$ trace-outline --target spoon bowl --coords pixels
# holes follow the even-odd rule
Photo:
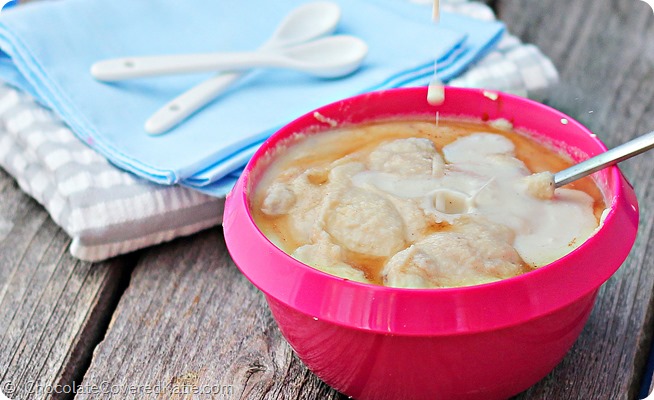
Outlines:
[[[367,53],[368,48],[364,41],[352,36],[341,35],[319,39],[311,42],[281,50],[281,51],[287,58],[283,66],[292,67],[298,70],[317,76],[330,78],[344,76],[354,71],[359,67]]]
[[[334,3],[326,1],[319,1],[303,5],[293,10],[285,17],[267,42],[261,48],[278,48],[303,43],[334,32],[341,15],[340,7]]]
[[[252,52],[214,53],[121,58],[102,61],[94,64],[90,70],[94,78],[103,81],[117,81],[141,77],[220,70],[240,70],[260,67],[272,67],[293,69],[321,77],[337,77],[351,73],[360,65],[367,53],[367,45],[361,39],[347,35],[337,35],[278,50],[261,50]]]

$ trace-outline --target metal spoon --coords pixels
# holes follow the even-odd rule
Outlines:
[[[96,79],[106,81],[116,81],[140,77],[221,70],[239,70],[260,67],[269,67],[293,69],[318,76],[332,78],[349,74],[358,68],[367,53],[367,45],[361,39],[346,35],[338,35],[319,39],[287,48],[263,51],[224,53],[213,53],[122,58],[102,61],[92,65],[91,73]]]
[[[309,41],[332,33],[336,28],[341,14],[339,6],[335,3],[324,1],[319,1],[302,5],[292,11],[285,17],[269,39],[261,46],[260,50],[280,48],[286,47]],[[150,134],[160,134],[167,131],[214,99],[227,88],[244,75],[243,71],[218,74],[197,85],[169,102],[153,114],[145,123],[145,130]]]
[[[654,131],[643,135],[589,159],[554,174],[553,179],[554,187],[557,188],[591,174],[606,167],[620,162],[654,148]]]
[[[528,193],[540,199],[549,199],[553,198],[555,189],[582,178],[602,169],[620,162],[654,148],[654,131],[653,131],[591,158],[554,174],[547,171],[533,174],[525,177]]]

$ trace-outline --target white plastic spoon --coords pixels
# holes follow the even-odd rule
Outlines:
[[[349,74],[358,68],[367,53],[367,45],[361,39],[346,35],[338,35],[319,39],[290,47],[268,51],[225,53],[214,53],[123,58],[101,61],[92,66],[91,72],[96,79],[106,81],[115,81],[141,77],[220,70],[238,70],[262,67],[284,68],[296,70],[322,77],[332,78]]]
[[[341,14],[339,6],[335,3],[324,1],[319,1],[302,5],[290,12],[282,21],[270,38],[261,46],[260,50],[280,48],[294,45],[305,42],[333,33],[338,23]],[[153,135],[165,133],[214,99],[226,89],[243,76],[243,72],[231,72],[218,74],[200,83],[167,103],[150,117],[145,124],[145,131]]]

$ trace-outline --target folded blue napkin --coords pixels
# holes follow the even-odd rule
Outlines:
[[[143,128],[144,121],[165,103],[213,74],[197,74],[144,78],[114,83],[98,83],[89,74],[89,67],[98,60],[129,56],[254,50],[264,42],[287,13],[305,1],[295,0],[220,0],[197,0],[186,2],[175,0],[63,0],[32,3],[3,12],[0,18],[0,78],[30,93],[62,117],[80,139],[118,166],[157,183],[205,187],[204,192],[221,195],[234,180],[234,172],[241,168],[262,141],[279,127],[300,115],[327,103],[365,91],[420,84],[431,77],[437,60],[442,79],[454,77],[496,43],[504,29],[501,23],[487,22],[445,13],[439,25],[432,23],[430,9],[424,6],[396,0],[336,0],[342,10],[342,19],[336,33],[356,35],[368,43],[370,52],[358,72],[339,79],[321,79],[297,72],[275,69],[254,71],[199,113],[165,135],[154,137],[147,135]]]

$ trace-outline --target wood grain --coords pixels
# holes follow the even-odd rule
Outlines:
[[[551,93],[550,104],[577,119],[590,128],[611,147],[654,129],[654,16],[647,4],[633,0],[608,1],[586,0],[551,0],[544,2],[525,0],[500,0],[497,5],[500,17],[506,22],[509,29],[525,40],[536,44],[551,57],[561,73],[561,84]],[[596,306],[584,331],[569,355],[547,378],[518,398],[559,399],[632,399],[637,397],[646,360],[650,348],[654,278],[652,251],[654,244],[652,229],[654,221],[654,154],[647,154],[621,164],[622,170],[635,187],[640,204],[641,220],[637,242],[628,260],[600,292]]]
[[[12,399],[66,398],[68,395],[48,395],[48,390],[56,385],[70,385],[75,379],[79,382],[90,360],[92,350],[104,333],[118,294],[120,279],[124,272],[125,263],[118,260],[96,265],[78,261],[70,257],[67,250],[70,240],[52,221],[40,206],[21,192],[13,180],[0,169],[0,388]]]
[[[333,399],[341,396],[321,382],[300,363],[277,329],[262,296],[237,270],[226,251],[221,229],[217,228],[190,238],[179,239],[171,244],[154,248],[147,252],[134,271],[130,284],[119,304],[105,340],[99,345],[82,386],[92,388],[108,384],[121,394],[112,398],[194,398],[175,395],[187,385],[190,391],[212,388],[230,398],[270,398]],[[95,395],[80,393],[75,399],[93,399]],[[111,398],[110,393],[100,398]],[[148,387],[154,393],[147,395]]]

